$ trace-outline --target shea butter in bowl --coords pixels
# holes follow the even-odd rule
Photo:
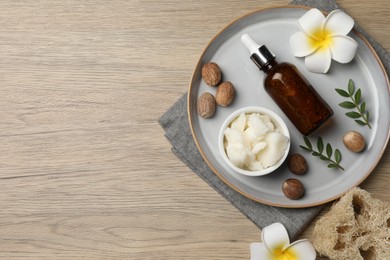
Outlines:
[[[224,122],[219,133],[219,150],[225,163],[237,172],[247,176],[262,176],[270,173],[276,170],[285,160],[289,152],[290,146],[290,135],[287,127],[282,118],[274,112],[266,108],[254,106],[242,108],[232,113]]]

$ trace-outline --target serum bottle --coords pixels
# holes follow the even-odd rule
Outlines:
[[[294,65],[286,62],[278,63],[275,60],[275,56],[269,51],[265,45],[259,46],[249,35],[245,34],[241,36],[241,40],[251,53],[250,57],[257,67],[266,74],[264,81],[264,88],[298,130],[304,135],[308,135],[318,128],[329,118],[334,114],[329,105],[322,99],[309,82],[302,76]]]

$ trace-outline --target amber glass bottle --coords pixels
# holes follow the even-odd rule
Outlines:
[[[304,135],[308,135],[324,123],[327,119],[333,115],[333,112],[329,105],[322,99],[312,86],[298,71],[294,65],[287,63],[277,63],[273,54],[264,45],[259,47],[249,36],[245,35],[241,38],[244,43],[252,52],[251,59],[266,75],[264,82],[265,89],[298,130]]]

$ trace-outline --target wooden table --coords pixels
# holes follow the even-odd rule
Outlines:
[[[187,89],[192,71],[203,49],[211,38],[229,22],[246,13],[260,8],[288,4],[286,0],[264,1],[234,0],[162,1],[138,0],[120,1],[52,0],[18,1],[11,0],[0,3],[0,188],[0,258],[73,259],[249,259],[249,243],[259,240],[260,230],[174,156],[157,120]],[[339,4],[352,15],[361,26],[390,52],[389,23],[390,4],[387,0],[339,0]],[[362,186],[379,199],[390,201],[389,184],[390,157],[389,147],[375,171]],[[301,237],[311,238],[313,223]]]

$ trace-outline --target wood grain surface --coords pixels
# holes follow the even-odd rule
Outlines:
[[[214,190],[194,174],[170,152],[170,146],[156,120],[187,90],[192,71],[203,49],[211,38],[229,22],[245,13],[266,7],[289,4],[286,0],[265,1],[233,0],[220,1],[214,0],[182,1],[176,0],[154,1],[150,0],[108,1],[68,0],[36,1],[3,0],[0,6],[0,259],[249,259],[249,244],[260,239],[260,230]],[[339,4],[369,33],[390,52],[389,23],[390,4],[388,0],[339,0]],[[390,155],[388,148],[374,172],[362,186],[379,199],[390,201],[389,185]],[[311,238],[313,224],[302,234],[302,238]]]

